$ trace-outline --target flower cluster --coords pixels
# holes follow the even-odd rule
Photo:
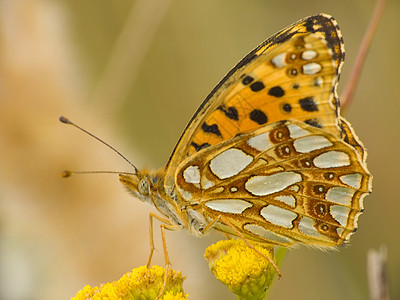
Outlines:
[[[162,267],[157,266],[153,266],[149,269],[145,266],[141,266],[122,276],[119,280],[109,283],[107,283],[99,287],[91,287],[87,285],[70,300],[84,300],[89,299],[98,300],[102,299],[113,300],[155,300],[163,287],[165,271]],[[160,300],[183,300],[187,299],[187,294],[184,293],[182,286],[184,278],[180,272],[178,271],[169,270],[165,291]]]

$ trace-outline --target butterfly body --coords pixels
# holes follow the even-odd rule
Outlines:
[[[176,192],[166,194],[163,184],[161,175],[163,170],[161,170],[155,173],[151,173],[147,171],[143,171],[134,176],[122,174],[120,176],[120,181],[127,187],[128,191],[132,193],[133,196],[156,207],[161,214],[169,220],[168,225],[172,225],[177,229],[186,229],[195,236],[203,236],[203,229],[210,223],[204,216],[198,213],[194,208],[199,205],[191,202],[188,207],[188,203],[178,196]]]
[[[329,16],[321,14],[303,19],[274,35],[255,49],[233,68],[204,101],[187,126],[165,168],[153,173],[145,170],[133,175],[120,174],[120,180],[138,198],[154,205],[175,229],[185,228],[195,235],[201,236],[210,227],[234,235],[239,233],[248,239],[263,243],[285,246],[303,244],[320,247],[331,247],[345,243],[357,227],[357,220],[363,209],[363,199],[371,190],[371,176],[366,167],[366,151],[348,122],[341,117],[336,89],[344,54],[343,41],[335,20]]]

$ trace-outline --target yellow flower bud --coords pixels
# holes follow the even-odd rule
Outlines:
[[[238,239],[236,240],[223,240],[207,248],[204,256],[208,260],[210,269],[216,278],[222,282],[234,293],[239,296],[239,299],[265,299],[267,291],[273,280],[276,273],[275,269],[269,262],[253,249],[243,240]],[[274,247],[270,245],[265,246],[255,243],[251,243],[259,252],[273,260]]]

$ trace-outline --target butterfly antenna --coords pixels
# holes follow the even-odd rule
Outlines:
[[[62,175],[64,177],[68,177],[72,175],[73,174],[78,174],[99,173],[104,173],[121,174],[121,173],[134,175],[138,173],[138,170],[135,165],[134,165],[123,155],[117,150],[109,144],[99,138],[93,134],[83,128],[72,122],[68,119],[61,115],[59,119],[62,123],[71,125],[83,132],[87,134],[100,142],[116,153],[135,169],[133,173],[118,172],[108,171],[92,171],[88,172],[84,171],[64,171]]]
[[[137,175],[137,173],[127,172],[109,171],[78,171],[64,170],[61,175],[61,176],[65,178],[69,177],[73,175],[80,174],[116,174],[121,175],[119,174],[130,175]]]

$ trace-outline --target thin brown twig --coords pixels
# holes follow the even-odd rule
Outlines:
[[[354,92],[358,81],[360,77],[361,70],[364,64],[368,50],[369,50],[371,43],[382,16],[386,2],[386,0],[377,0],[375,6],[372,17],[369,24],[358,52],[357,57],[352,70],[350,77],[344,90],[340,97],[341,101],[341,107],[344,108],[348,106],[352,102]]]

